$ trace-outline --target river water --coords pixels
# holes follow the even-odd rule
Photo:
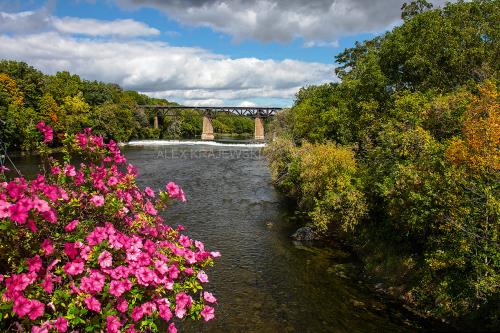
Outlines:
[[[140,142],[123,147],[127,160],[138,167],[140,185],[160,189],[167,181],[174,181],[183,187],[188,200],[185,204],[177,204],[164,214],[167,222],[172,225],[183,224],[187,234],[204,242],[207,249],[220,251],[222,255],[208,271],[210,282],[207,287],[218,299],[215,320],[207,323],[186,322],[177,324],[180,332],[420,332],[422,323],[398,307],[389,303],[373,292],[360,278],[361,274],[356,259],[342,250],[324,247],[319,244],[305,244],[292,241],[290,237],[297,225],[290,217],[287,205],[273,187],[269,171],[260,145],[240,145],[157,142]],[[16,164],[22,169],[30,169],[33,165],[33,159],[16,159]]]

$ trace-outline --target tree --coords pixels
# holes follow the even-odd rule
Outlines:
[[[401,18],[406,21],[427,10],[430,10],[433,6],[432,4],[425,0],[418,0],[407,3],[404,3],[401,8],[402,13],[401,14]]]

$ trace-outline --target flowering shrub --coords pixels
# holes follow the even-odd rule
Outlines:
[[[215,296],[202,289],[209,280],[205,270],[220,253],[206,251],[203,243],[182,234],[183,226],[172,228],[166,224],[158,212],[168,207],[175,200],[186,201],[184,193],[175,183],[167,183],[165,191],[156,192],[150,188],[141,189],[136,185],[137,170],[127,162],[115,142],[104,143],[103,138],[92,134],[90,128],[74,136],[67,135],[63,143],[64,159],[60,162],[49,157],[50,150],[46,144],[51,142],[53,134],[49,126],[41,122],[36,127],[43,135],[43,142],[39,145],[42,155],[48,157],[45,166],[46,174],[40,174],[30,181],[23,178],[0,182],[0,329],[39,332],[65,332],[69,331],[92,332],[155,332],[160,318],[167,322],[169,332],[177,332],[173,318],[183,319],[188,318],[210,320],[214,318]],[[78,165],[71,164],[73,158],[84,161]]]

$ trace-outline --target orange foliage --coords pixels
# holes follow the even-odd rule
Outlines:
[[[24,102],[24,96],[17,86],[16,81],[11,78],[6,74],[4,73],[0,73],[0,90],[4,90],[5,91],[10,95],[11,99],[11,103],[21,106]]]
[[[468,168],[475,171],[485,170],[496,171],[500,169],[500,108],[498,90],[495,84],[491,81],[487,81],[479,87],[479,96],[474,96],[468,107],[462,129],[463,138],[455,138],[446,151],[446,156],[451,163],[464,165]]]

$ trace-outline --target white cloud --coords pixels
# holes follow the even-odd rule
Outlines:
[[[246,100],[241,102],[238,105],[238,106],[243,107],[253,107],[257,106],[256,103],[249,101]]]
[[[131,37],[146,36],[159,35],[160,31],[147,25],[147,24],[130,19],[125,19],[110,21],[105,21],[101,20],[71,17],[66,17],[62,18],[52,17],[52,23],[53,27],[60,32],[74,34],[82,34],[92,36],[116,36]]]
[[[51,15],[50,11],[47,7],[43,7],[35,11],[27,11],[14,13],[0,12],[0,32],[10,32],[20,34],[38,33],[44,31],[57,31],[68,34],[73,34],[93,36],[115,36],[126,37],[155,36],[160,35],[160,31],[144,23],[129,19],[124,19],[109,21],[86,18],[70,17],[59,18]],[[168,34],[173,32],[166,32]]]
[[[185,100],[183,101],[184,105],[191,106],[220,106],[224,105],[224,100],[220,99],[212,98],[208,99],[192,100]]]
[[[292,100],[295,93],[301,86],[326,82],[334,80],[333,66],[324,64],[291,60],[276,61],[253,58],[231,58],[199,48],[174,47],[163,42],[132,40],[117,41],[102,39],[78,38],[52,31],[33,34],[9,35],[0,35],[0,58],[23,60],[46,72],[52,73],[62,70],[67,70],[88,79],[117,83],[128,89],[132,89],[144,92],[152,96],[200,103],[212,103],[228,100],[255,100],[263,98]]]
[[[308,42],[319,42],[334,43],[341,37],[361,33],[384,31],[386,27],[399,21],[402,4],[409,0],[256,0],[113,0],[125,8],[150,7],[164,11],[172,19],[188,25],[209,27],[217,31],[229,34],[237,40],[248,39],[254,39],[266,42],[273,41],[287,42],[299,37]],[[444,4],[445,0],[433,0],[436,5]]]

